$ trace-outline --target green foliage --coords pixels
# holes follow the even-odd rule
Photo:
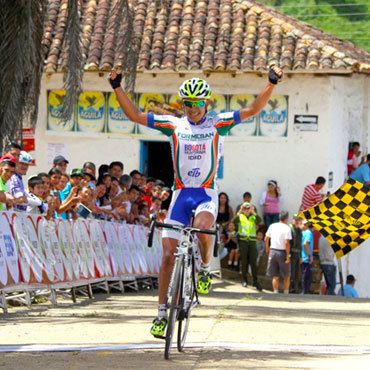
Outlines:
[[[288,15],[293,16],[341,39],[350,41],[363,49],[370,51],[370,0],[260,0],[260,2]]]

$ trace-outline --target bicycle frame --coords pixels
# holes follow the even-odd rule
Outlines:
[[[191,308],[199,304],[198,294],[196,290],[195,279],[195,257],[194,253],[195,243],[194,239],[196,233],[201,233],[215,235],[216,237],[214,248],[214,256],[217,257],[218,253],[219,239],[218,224],[215,230],[201,229],[193,227],[186,227],[178,225],[167,224],[158,222],[153,218],[149,227],[148,247],[152,247],[153,236],[155,227],[162,227],[180,231],[180,238],[175,254],[174,252],[175,260],[167,292],[167,301],[171,302],[170,307],[170,313],[165,337],[166,341],[165,348],[165,358],[168,359],[171,349],[174,329],[177,320],[179,322],[178,327],[178,335],[177,346],[179,351],[183,350],[189,324]],[[190,290],[186,291],[189,287],[190,282]],[[187,305],[187,299],[189,304]]]

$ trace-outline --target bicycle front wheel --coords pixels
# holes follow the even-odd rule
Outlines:
[[[170,287],[171,291],[170,298],[170,311],[167,329],[166,333],[165,352],[164,359],[169,359],[170,354],[173,340],[173,336],[174,330],[176,323],[181,302],[181,295],[182,293],[180,285],[181,285],[181,279],[182,273],[184,269],[184,256],[180,254],[176,259],[173,272],[173,275],[171,279],[172,283]]]
[[[185,289],[185,293],[183,299],[182,309],[179,314],[178,331],[178,335],[177,346],[179,351],[182,352],[184,347],[189,326],[190,321],[191,311],[194,305],[195,295],[195,285],[194,256],[192,256],[192,260],[188,269],[190,269],[190,273],[186,274],[186,271],[182,274],[181,279],[181,292]]]

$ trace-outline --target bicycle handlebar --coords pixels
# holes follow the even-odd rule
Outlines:
[[[218,251],[220,242],[219,231],[219,225],[216,225],[216,229],[214,230],[205,229],[190,227],[185,227],[177,225],[163,223],[156,221],[155,215],[151,220],[149,227],[148,246],[148,247],[152,247],[154,231],[155,227],[162,227],[182,231],[184,228],[190,231],[190,233],[200,233],[204,234],[215,235],[216,237],[214,248],[214,256],[217,257],[218,255]]]

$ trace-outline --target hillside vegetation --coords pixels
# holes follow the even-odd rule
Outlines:
[[[276,0],[256,0],[261,3],[272,7],[281,12],[311,24],[316,27],[341,39],[350,41],[362,48],[370,52],[370,0]]]

